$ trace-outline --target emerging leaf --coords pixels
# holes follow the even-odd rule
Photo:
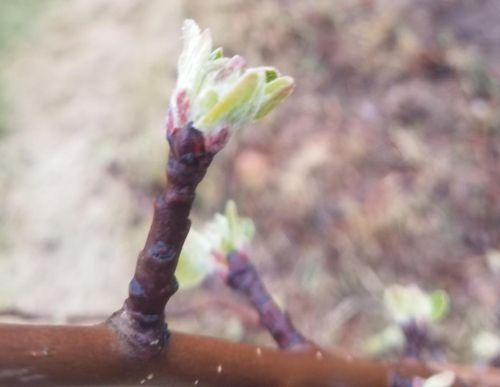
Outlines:
[[[279,74],[277,70],[271,67],[265,70],[265,79],[266,83],[268,83],[278,78]]]
[[[394,285],[385,290],[384,295],[384,303],[389,314],[398,324],[405,324],[411,321],[431,322],[442,318],[446,313],[448,309],[448,297],[444,291],[437,291],[429,295],[415,285],[406,286]]]
[[[181,288],[193,287],[200,283],[209,275],[215,271],[215,266],[214,262],[211,258],[211,248],[210,241],[201,233],[193,229],[191,229],[187,237],[180,255],[179,262],[175,274]]]
[[[238,250],[247,246],[253,237],[255,229],[252,221],[248,218],[243,218],[238,215],[235,203],[230,201],[226,204],[225,215],[217,214],[214,219],[207,228],[207,233],[212,241],[213,249],[225,256],[233,250]]]
[[[217,124],[217,122],[226,122],[233,121],[233,125],[240,122],[244,122],[249,119],[245,114],[245,106],[251,101],[258,90],[259,85],[262,81],[258,73],[249,72],[214,106],[195,124],[195,127],[200,128],[207,127],[211,125]]]
[[[210,55],[210,60],[214,60],[218,59],[223,58],[223,51],[222,47],[220,47],[212,51],[212,53]]]
[[[294,80],[290,77],[281,77],[275,79],[269,83],[265,87],[265,95],[263,103],[261,105],[259,110],[255,116],[255,119],[260,119],[267,115],[273,110],[284,100],[291,94],[294,88]]]
[[[225,260],[227,254],[234,250],[239,250],[245,248],[250,242],[254,234],[254,225],[251,219],[242,217],[238,215],[235,203],[232,201],[228,201],[224,214],[216,214],[211,222],[200,232],[191,227],[183,247],[175,274],[179,282],[180,287],[184,288],[198,285],[208,276],[212,274],[217,273],[224,275],[227,270],[227,263]]]
[[[442,290],[437,290],[430,294],[430,296],[432,307],[431,319],[434,321],[438,321],[446,315],[449,309],[449,298],[446,292]]]
[[[245,60],[240,56],[236,55],[231,58],[224,57],[222,48],[212,49],[212,39],[208,30],[202,31],[193,20],[185,20],[182,30],[183,49],[178,62],[178,77],[176,87],[171,99],[167,122],[167,131],[172,132],[190,122],[194,123],[195,128],[201,131],[208,137],[214,137],[226,131],[233,132],[247,124],[266,115],[279,105],[293,90],[294,82],[291,77],[281,77],[278,71],[271,67],[264,67],[246,68]]]

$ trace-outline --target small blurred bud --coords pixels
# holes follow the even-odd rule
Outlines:
[[[484,331],[478,334],[474,339],[472,343],[472,348],[473,352],[478,359],[485,362],[489,361],[500,354],[500,338],[496,335],[490,332]]]
[[[197,231],[193,228],[191,228],[183,247],[175,274],[181,288],[191,287],[199,285],[206,277],[213,274],[217,274],[223,277],[227,274],[227,264],[226,257],[229,252],[236,250],[245,249],[253,237],[254,233],[254,225],[251,219],[240,217],[237,212],[236,206],[233,201],[228,201],[224,214],[216,214],[213,220],[206,226],[202,232]]]
[[[500,250],[494,249],[487,251],[486,256],[486,258],[488,266],[492,273],[496,274],[500,273]]]
[[[398,324],[404,325],[413,321],[427,323],[439,320],[447,313],[449,306],[449,300],[447,294],[441,290],[428,294],[415,285],[406,286],[394,285],[387,288],[384,293],[384,303],[389,314]]]
[[[227,202],[224,214],[216,214],[213,221],[207,226],[207,234],[212,242],[213,249],[224,256],[234,250],[245,249],[252,239],[255,231],[254,225],[251,219],[242,217],[240,217],[237,211],[235,203],[232,200]]]
[[[386,352],[392,350],[398,350],[402,349],[405,343],[405,338],[403,333],[400,327],[396,325],[390,325],[380,332],[370,337],[365,341],[364,346],[364,351],[371,355],[378,355]]]
[[[451,387],[454,383],[456,378],[454,372],[450,371],[446,371],[441,373],[434,375],[424,380],[418,378],[413,384],[414,387]]]

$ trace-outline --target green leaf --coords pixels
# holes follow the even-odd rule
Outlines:
[[[447,313],[449,309],[449,298],[446,292],[442,290],[438,290],[431,293],[430,298],[432,306],[432,310],[431,317],[433,321],[437,321],[444,317]]]
[[[193,287],[200,283],[209,275],[214,272],[215,268],[211,255],[211,246],[209,240],[202,234],[191,228],[183,247],[175,274],[181,288]]]
[[[393,285],[385,289],[384,294],[384,303],[391,317],[399,324],[405,324],[412,320],[420,321],[428,323],[439,320],[447,313],[449,306],[449,298],[445,291],[439,290],[429,294],[423,291],[416,285],[403,286],[397,285]]]
[[[199,268],[195,265],[183,254],[181,254],[178,265],[176,269],[175,276],[179,283],[179,287],[183,289],[193,287],[199,284],[203,281],[206,276],[204,272],[199,270]]]
[[[174,96],[185,95],[186,103],[182,104],[176,97],[171,98],[170,108],[172,120],[170,127],[180,127],[191,121],[197,129],[210,136],[225,130],[233,133],[251,122],[268,114],[288,96],[293,89],[293,79],[289,77],[281,77],[277,69],[269,66],[263,66],[246,69],[246,62],[242,56],[235,55],[231,58],[224,57],[223,48],[212,49],[212,39],[209,30],[201,30],[193,20],[186,20],[183,25],[183,48],[178,61],[178,76]]]
[[[204,76],[204,68],[209,60],[210,54],[212,50],[212,40],[208,30],[201,31],[198,25],[192,20],[185,20],[182,27],[182,32],[183,48],[178,60],[178,68],[177,91],[186,90],[190,93],[190,90],[198,90]]]
[[[274,95],[278,92],[280,92],[284,89],[289,89],[289,88],[294,86],[294,81],[292,77],[287,76],[283,76],[272,81],[265,85],[265,94],[271,96],[269,95]]]
[[[200,99],[198,102],[200,106],[200,109],[206,112],[213,108],[217,103],[218,101],[218,94],[213,90],[208,90]]]
[[[252,100],[259,85],[260,81],[259,73],[255,72],[249,72],[243,76],[233,88],[203,117],[199,120],[201,125],[211,125],[221,121],[228,117],[230,115],[235,115],[235,114],[239,108],[243,108]],[[199,123],[194,126],[199,127]]]
[[[209,58],[211,60],[216,60],[222,58],[223,58],[223,49],[222,47],[218,47],[218,48],[212,51]]]
[[[236,205],[234,201],[230,200],[226,205],[225,214],[228,224],[228,229],[227,244],[226,248],[230,246],[230,250],[226,250],[227,253],[231,250],[239,248],[241,244],[249,241],[253,238],[254,232],[254,225],[252,221],[248,218],[244,218],[239,216],[237,210]]]
[[[384,296],[384,303],[391,317],[399,324],[404,324],[412,320],[418,320],[429,321],[432,311],[432,306],[428,295],[415,285],[404,286],[398,285],[393,285],[385,289]]]
[[[266,83],[269,83],[273,81],[278,78],[279,74],[277,70],[273,68],[267,68],[265,71],[265,77]]]
[[[294,82],[293,78],[285,76],[276,79],[267,84],[266,85],[264,90],[265,94],[265,100],[261,105],[255,117],[256,120],[263,118],[273,110],[291,94],[294,88]]]
[[[254,234],[254,225],[251,219],[242,217],[238,214],[236,206],[233,201],[228,201],[225,208],[224,214],[216,214],[213,220],[207,227],[204,234],[210,242],[212,251],[218,251],[225,255],[234,250],[238,250],[251,241]]]

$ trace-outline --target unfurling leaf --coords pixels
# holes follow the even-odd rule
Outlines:
[[[201,233],[191,228],[183,247],[175,274],[181,288],[186,288],[195,286],[202,282],[204,278],[211,274],[215,271],[215,265],[213,259],[211,259],[211,246],[209,240]]]
[[[248,119],[245,115],[244,106],[250,102],[256,93],[260,83],[262,82],[261,78],[258,73],[249,72],[210,110],[195,124],[195,127],[200,128],[215,124],[218,122],[243,122]]]
[[[447,313],[449,308],[449,298],[446,292],[442,290],[437,290],[430,294],[430,297],[432,305],[432,309],[431,318],[433,321],[437,321],[444,317]]]
[[[415,285],[406,286],[394,285],[385,289],[384,296],[384,303],[389,314],[398,324],[405,324],[413,320],[424,322],[432,322],[440,319],[445,315],[448,310],[448,296],[444,291],[440,290],[430,294],[423,292],[420,288]]]
[[[231,58],[224,57],[222,48],[212,49],[212,40],[209,30],[201,31],[197,24],[191,20],[186,20],[183,25],[183,49],[178,62],[178,77],[175,89],[171,99],[167,123],[167,131],[173,131],[184,126],[189,122],[193,122],[195,127],[209,137],[214,137],[224,132],[230,133],[257,119],[264,117],[280,104],[293,90],[294,82],[291,77],[281,77],[278,71],[271,67],[262,67],[246,68],[246,62],[241,56],[236,55]]]
[[[265,94],[264,100],[255,116],[255,119],[260,119],[267,115],[273,110],[284,100],[291,94],[294,88],[294,80],[290,77],[281,77],[274,80],[266,85],[264,90]]]
[[[212,241],[215,250],[225,255],[234,250],[238,250],[248,245],[253,237],[255,229],[252,220],[248,218],[240,217],[237,211],[236,204],[232,201],[227,202],[224,214],[217,214],[212,222],[207,227],[207,234]]]
[[[214,273],[224,273],[227,269],[227,264],[225,260],[227,254],[234,250],[239,250],[246,247],[250,242],[254,234],[254,225],[251,219],[239,216],[234,201],[229,201],[226,206],[224,214],[216,214],[211,222],[201,231],[191,228],[183,247],[175,274],[179,282],[181,288],[191,287],[199,284],[208,276]]]

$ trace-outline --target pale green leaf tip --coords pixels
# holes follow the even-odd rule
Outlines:
[[[289,76],[281,76],[283,77],[276,78],[266,84],[265,88],[265,92],[267,95],[274,94],[278,92],[282,92],[284,90],[288,90],[292,91],[295,86],[295,83],[293,78]]]
[[[273,68],[269,68],[265,70],[265,75],[266,83],[269,83],[279,77],[279,74],[277,70]]]
[[[433,292],[430,296],[432,304],[432,312],[431,316],[432,320],[437,321],[441,319],[448,313],[449,307],[449,299],[448,294],[442,290],[438,290]]]
[[[257,120],[262,118],[269,114],[273,110],[280,104],[294,91],[295,83],[292,77],[287,76],[285,77],[281,77],[274,80],[267,84],[265,88],[265,99],[260,108],[256,114],[255,119]]]
[[[223,48],[221,47],[216,48],[218,49],[213,50],[211,54],[210,55],[210,60],[215,60],[219,59],[223,57]]]

